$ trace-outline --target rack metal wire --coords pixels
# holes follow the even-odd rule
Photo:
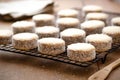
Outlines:
[[[56,56],[47,55],[39,53],[37,50],[37,49],[30,50],[28,51],[24,51],[13,48],[14,47],[10,44],[8,45],[0,45],[0,50],[11,52],[17,53],[20,54],[29,55],[30,56],[39,57],[52,60],[61,62],[70,64],[79,66],[83,67],[87,67],[93,64],[94,63],[95,63],[100,60],[102,60],[102,63],[104,63],[107,57],[107,55],[120,47],[120,45],[118,45],[118,44],[113,46],[112,49],[109,50],[105,52],[99,53],[97,55],[95,59],[91,61],[85,62],[80,62],[71,60],[67,57],[66,52],[58,55]]]

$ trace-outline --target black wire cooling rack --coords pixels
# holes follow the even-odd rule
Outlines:
[[[58,55],[56,56],[46,55],[39,53],[37,49],[35,49],[27,51],[18,50],[14,48],[13,48],[11,44],[7,45],[0,45],[0,50],[11,52],[18,53],[18,54],[22,54],[31,56],[44,58],[52,60],[61,62],[75,65],[83,67],[87,67],[93,64],[94,63],[95,63],[100,60],[102,60],[102,63],[104,63],[108,54],[114,51],[120,47],[120,45],[117,44],[113,46],[110,50],[106,51],[107,52],[98,53],[95,59],[91,61],[85,62],[79,62],[68,59],[67,54],[66,56],[66,52]]]
[[[108,55],[109,54],[116,50],[116,49],[120,48],[120,44],[117,44],[113,45],[111,49],[105,52],[99,53],[97,53],[96,58],[94,60],[86,62],[79,62],[68,59],[67,54],[66,56],[66,52],[58,55],[57,56],[45,55],[37,52],[39,51],[36,49],[31,50],[27,51],[18,50],[14,48],[13,48],[11,44],[8,45],[0,45],[0,50],[11,52],[17,53],[20,54],[32,56],[37,57],[48,59],[61,62],[65,63],[79,66],[83,67],[87,67],[93,64],[99,62],[97,61],[101,61],[103,64],[105,62]],[[109,17],[107,21],[107,25],[111,25],[111,22],[110,21],[113,17],[120,16],[120,14],[118,13],[114,13],[103,11],[108,14],[109,14]],[[79,16],[80,21],[83,22],[84,21],[84,17],[82,17],[82,15]],[[75,9],[79,11],[80,11],[80,15],[81,14],[81,9]]]

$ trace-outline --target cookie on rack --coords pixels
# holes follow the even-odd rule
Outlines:
[[[109,16],[107,15],[109,14],[103,13],[88,13],[85,18],[87,20],[98,20],[102,21],[106,24],[107,24],[107,20]]]
[[[108,27],[104,27],[102,31],[103,34],[106,34],[112,37],[113,41],[113,44],[120,43],[120,27],[118,26],[106,26]]]
[[[8,30],[0,30],[0,45],[3,44],[3,45],[10,44],[11,43],[11,39],[13,34],[12,31]]]
[[[111,24],[114,26],[120,26],[120,17],[114,17],[113,19],[112,17]]]
[[[84,62],[93,60],[93,58],[94,60],[96,56],[95,47],[93,45],[86,43],[73,43],[75,44],[68,45],[67,50],[67,55],[69,59],[76,61]]]
[[[83,7],[82,10],[82,15],[85,16],[86,16],[86,14],[94,12],[98,12],[98,13],[103,11],[103,8],[101,6],[95,5],[87,5]]]
[[[12,46],[17,49],[24,50],[28,50],[32,49],[37,48],[37,44],[38,36],[34,33],[21,33],[13,35],[12,40]]]
[[[58,19],[59,18],[70,17],[74,18],[78,18],[79,14],[79,12],[77,10],[73,9],[63,9],[65,10],[60,10],[57,14]]]
[[[55,19],[54,15],[50,14],[39,14],[34,16],[33,16],[32,20],[34,21],[37,27],[44,26],[53,26],[54,24]]]
[[[52,55],[55,56],[64,52],[65,52],[65,41],[61,39],[57,38],[47,37],[49,38],[43,38],[39,40],[38,41],[38,51],[42,54]]]
[[[40,27],[36,28],[36,33],[39,37],[39,39],[42,38],[49,37],[53,37],[58,38],[59,36],[59,28],[52,26],[43,26],[45,27]]]
[[[109,36],[105,34],[90,34],[92,35],[88,35],[86,38],[86,42],[91,44],[95,46],[97,52],[103,52],[108,50],[111,49],[112,45],[112,38]]]
[[[56,25],[60,30],[61,31],[62,31],[68,28],[79,28],[80,23],[79,19],[75,18],[59,18],[58,20],[57,18]]]
[[[35,23],[34,22],[26,21],[16,21],[18,22],[14,22],[11,26],[12,26],[12,29],[14,34],[27,32],[34,33],[35,31]]]
[[[60,33],[60,37],[65,41],[66,46],[72,44],[73,43],[84,42],[86,34],[84,30],[74,28],[70,28],[68,29],[67,29],[63,31]]]
[[[91,34],[102,33],[102,30],[104,26],[105,28],[105,23],[103,21],[95,20],[88,20],[90,21],[86,21],[82,23],[81,22],[81,27],[80,25],[81,29],[85,30],[87,35]]]

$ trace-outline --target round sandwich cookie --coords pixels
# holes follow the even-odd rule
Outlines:
[[[12,26],[12,29],[14,34],[27,32],[32,33],[36,32],[35,31],[35,23],[34,22],[26,21],[16,21],[18,22],[14,22],[11,26]]]
[[[0,45],[3,45],[1,44],[6,45],[11,43],[11,39],[13,34],[12,31],[8,30],[0,30]]]
[[[72,44],[73,43],[84,42],[86,34],[84,30],[79,29],[75,28],[71,28],[67,29],[63,31],[60,33],[60,37],[65,41],[66,46]]]
[[[85,18],[87,20],[98,20],[102,21],[106,24],[108,17],[109,17],[108,14],[104,13],[88,13]]]
[[[104,26],[105,28],[105,23],[103,21],[95,20],[89,20],[91,21],[86,21],[82,23],[81,22],[81,27],[80,25],[81,29],[85,30],[87,35],[91,34],[102,33],[102,30]]]
[[[28,50],[32,49],[37,48],[37,44],[38,36],[34,33],[18,33],[20,34],[15,34],[12,38],[12,46],[17,49],[24,50]]]
[[[101,6],[95,5],[87,5],[83,7],[82,10],[82,15],[85,16],[86,16],[86,14],[90,13],[95,12],[99,13],[103,11],[103,8]]]
[[[114,17],[113,19],[112,17],[111,24],[114,26],[120,26],[120,17]]]
[[[58,18],[70,17],[74,18],[78,18],[79,14],[79,12],[77,10],[73,9],[63,9],[65,10],[60,10],[57,14]]]
[[[55,19],[54,15],[48,14],[39,14],[34,16],[33,16],[32,20],[34,21],[37,27],[46,26],[53,26],[55,21]]]
[[[40,52],[42,54],[52,55],[55,56],[64,52],[65,52],[65,41],[63,40],[62,39],[49,37],[50,38],[43,38],[39,40],[38,41],[38,52]]]
[[[93,60],[93,58],[94,60],[96,56],[95,47],[93,45],[86,43],[73,43],[75,44],[68,45],[67,50],[67,55],[69,59],[76,61],[84,62]]]
[[[59,31],[62,31],[68,28],[79,28],[80,23],[79,19],[75,18],[60,18],[58,19],[57,19],[56,23],[57,27],[61,30]]]
[[[59,28],[52,26],[43,26],[45,27],[40,27],[36,28],[36,33],[39,37],[39,39],[42,38],[49,37],[53,37],[58,38],[59,36]]]
[[[102,31],[103,34],[106,34],[112,37],[113,41],[113,44],[120,43],[120,27],[118,26],[106,26],[108,27],[104,27]]]
[[[103,52],[108,50],[111,49],[112,45],[112,38],[109,36],[105,34],[90,34],[92,35],[88,35],[86,38],[86,42],[91,44],[95,46],[97,52]]]

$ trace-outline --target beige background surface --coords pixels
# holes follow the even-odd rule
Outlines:
[[[48,60],[45,59],[32,57],[18,54],[1,51],[0,52],[0,80],[87,80],[87,78],[95,72],[97,71],[97,67],[96,64],[95,64],[90,67],[86,68],[82,68],[80,67],[67,64],[54,61]],[[107,0],[85,0],[85,4],[96,4],[101,6],[104,7],[104,10],[109,11],[115,12],[119,12],[120,14],[120,3],[115,2],[111,2]],[[81,8],[81,4],[80,0],[53,0],[56,2],[56,6],[55,10],[57,11],[61,9],[68,8],[77,7]],[[120,57],[120,49],[116,51],[109,55],[105,64],[101,64],[100,62],[100,68],[102,68],[110,63],[114,61],[118,58]],[[110,80],[119,80],[120,78],[119,74],[115,75],[116,73],[120,73],[120,69],[118,68],[117,70],[112,72],[112,78],[111,76],[107,79]],[[0,21],[0,29],[11,29],[10,26],[12,22],[6,22]]]

